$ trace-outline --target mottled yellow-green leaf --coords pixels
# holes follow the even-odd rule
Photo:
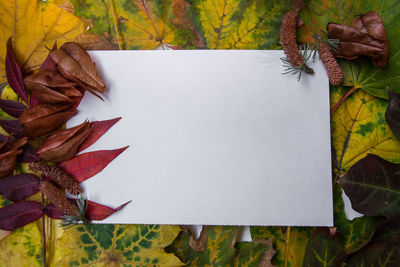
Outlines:
[[[346,171],[358,161],[369,153],[377,155],[389,161],[396,163],[400,163],[400,142],[396,139],[386,123],[384,116],[388,101],[377,98],[361,90],[357,90],[346,100],[345,100],[333,114],[331,120],[333,155],[335,163],[335,167],[342,172]],[[342,96],[346,93],[346,89],[331,87],[331,104],[337,103]]]
[[[42,257],[41,234],[35,221],[23,227],[14,230],[12,234],[0,240],[0,266],[5,266],[15,267],[13,266],[29,267],[42,266]]]
[[[55,41],[61,44],[67,41],[72,41],[80,34],[84,32],[84,24],[76,17],[53,3],[45,1],[18,0],[12,1],[4,0],[0,0],[0,82],[5,81],[5,67],[6,41],[12,36],[13,46],[16,51],[17,60],[26,72],[37,68],[43,61],[48,54],[47,47],[52,47]]]
[[[52,261],[50,266],[135,266],[180,266],[184,265],[180,261],[174,254],[165,252],[164,248],[172,242],[176,237],[180,230],[179,226],[143,225],[122,225],[100,224],[93,224],[86,227],[82,225],[76,226],[64,231],[62,237],[55,242],[54,253],[54,261]]]
[[[268,226],[264,227],[258,226],[250,227],[251,233],[252,238],[263,239],[267,240],[271,238],[273,239],[273,244],[276,251],[275,255],[272,259],[272,264],[279,266],[295,267],[297,266],[301,267],[302,265],[306,246],[309,239],[314,229],[315,228],[309,227],[272,227]]]
[[[197,0],[192,2],[196,9],[196,21],[203,32],[207,43],[207,47],[211,49],[276,49],[280,47],[279,42],[279,30],[284,13],[290,9],[290,1],[238,0]]]

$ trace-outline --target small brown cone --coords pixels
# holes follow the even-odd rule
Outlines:
[[[75,181],[75,179],[68,174],[62,169],[55,165],[50,165],[43,161],[35,162],[28,164],[31,171],[38,173],[42,176],[47,177],[58,185],[62,188],[67,190],[70,194],[75,195],[79,195],[82,191],[81,187],[80,189],[79,183]]]
[[[319,46],[318,51],[320,59],[323,63],[327,72],[329,80],[331,84],[337,86],[341,84],[343,80],[343,74],[338,63],[335,58],[331,52],[328,44],[324,42],[321,42]]]
[[[57,207],[63,210],[66,214],[73,215],[77,214],[78,213],[78,209],[76,205],[74,205],[71,201],[67,199],[64,192],[55,186],[55,185],[48,181],[43,181],[40,188],[43,193],[49,200],[52,203]]]
[[[297,31],[297,20],[298,16],[297,12],[291,10],[285,14],[280,30],[281,36],[281,41],[285,55],[286,55],[290,63],[294,66],[301,66],[304,64],[304,60],[301,54],[298,46],[296,37]]]

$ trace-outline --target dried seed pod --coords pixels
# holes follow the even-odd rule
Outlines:
[[[52,132],[56,130],[61,127],[64,123],[78,112],[74,109],[69,106],[71,105],[65,104],[52,105],[46,104],[41,104],[26,110],[20,116],[19,120],[23,127],[26,134],[30,137],[36,137],[44,135]]]
[[[301,66],[305,63],[298,46],[297,41],[296,35],[297,31],[297,22],[298,14],[294,11],[290,11],[285,14],[280,30],[282,46],[285,54],[289,60],[290,63],[294,66]]]
[[[328,75],[329,80],[331,84],[337,86],[341,84],[343,80],[343,74],[340,67],[338,63],[331,52],[329,46],[326,42],[321,42],[318,48],[318,52],[320,59],[323,63]]]
[[[40,84],[32,84],[26,83],[27,88],[32,91],[36,98],[43,103],[53,104],[62,103],[73,103],[72,99],[71,99],[67,96],[48,87],[44,86]]]
[[[80,63],[81,68],[92,78],[98,83],[99,87],[98,89],[94,88],[94,89],[98,90],[102,93],[104,92],[105,86],[104,82],[99,75],[95,67],[94,63],[87,52],[80,44],[72,42],[68,42],[63,44],[60,48],[60,49],[64,50],[67,54]]]
[[[40,158],[46,161],[57,163],[70,159],[77,153],[79,147],[86,138],[92,132],[93,128],[92,124],[88,122],[85,122],[73,128],[59,130],[45,139],[37,151]]]
[[[50,165],[43,161],[38,162],[34,162],[29,164],[30,170],[39,174],[42,176],[47,177],[54,182],[60,187],[67,190],[70,194],[75,195],[82,193],[82,189],[80,188],[79,183],[75,181],[75,179],[68,174],[62,169],[55,165]]]
[[[19,139],[16,140],[12,142],[9,142],[10,137],[9,137],[2,143],[0,143],[0,178],[5,177],[13,173],[14,170],[16,165],[17,160],[17,156],[23,152],[24,151],[20,148],[26,144],[28,140],[26,137]]]
[[[41,184],[40,188],[43,193],[49,200],[52,203],[57,207],[63,210],[66,214],[73,215],[77,214],[79,211],[76,205],[75,205],[64,195],[66,194],[50,182],[48,181],[43,181]]]
[[[71,87],[77,84],[75,84],[75,83],[67,80],[56,70],[39,70],[38,72],[32,75],[28,76],[24,79],[24,83],[33,84],[40,84],[47,87]]]

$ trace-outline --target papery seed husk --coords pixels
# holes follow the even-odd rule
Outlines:
[[[70,87],[75,85],[75,83],[67,80],[57,70],[41,70],[36,73],[27,77],[24,79],[24,83],[35,84],[40,84],[47,87]]]
[[[63,189],[67,190],[70,194],[74,195],[78,195],[83,192],[78,182],[74,181],[76,180],[68,174],[62,169],[55,165],[49,165],[47,162],[41,161],[37,162],[33,162],[29,164],[29,169],[34,172],[39,174],[43,177],[47,177],[56,184]]]
[[[30,89],[33,93],[37,99],[43,103],[53,104],[62,103],[73,103],[73,101],[67,96],[57,91],[51,89],[47,87],[40,84],[36,84],[26,83],[28,89]]]
[[[55,105],[45,104],[40,104],[38,105],[30,108],[24,111],[19,118],[20,123],[23,124],[33,121],[40,118],[45,117],[51,114],[57,113],[67,109],[71,107],[71,105],[69,104],[59,104]]]
[[[58,70],[62,73],[64,77],[77,83],[81,86],[85,87],[89,87],[102,93],[104,92],[104,88],[100,85],[90,76],[83,70],[78,62],[59,48],[58,50],[52,51],[50,55],[53,61],[56,62]]]
[[[80,145],[88,136],[92,132],[93,128],[92,124],[88,122],[85,122],[77,126],[70,129],[60,130],[56,132],[45,140],[40,147],[37,152],[40,158],[44,160],[53,162],[57,163],[68,160],[74,157],[77,153]]]
[[[48,181],[43,181],[40,187],[40,188],[43,193],[49,200],[52,203],[57,207],[61,209],[66,213],[70,215],[74,215],[78,213],[78,209],[77,206],[72,203],[65,195],[66,194],[50,182]]]
[[[59,48],[63,50],[78,62],[80,63],[82,69],[97,82],[100,86],[100,87],[104,89],[105,87],[104,81],[100,78],[95,67],[94,63],[87,52],[80,44],[72,42],[68,42],[63,44],[63,45]]]
[[[57,87],[53,89],[68,97],[81,97],[82,95],[82,94],[79,90],[74,87]]]

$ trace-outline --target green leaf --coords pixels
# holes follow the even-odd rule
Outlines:
[[[228,226],[204,226],[199,238],[195,239],[191,233],[186,229],[180,233],[178,237],[170,246],[165,249],[169,252],[174,252],[177,257],[188,266],[257,266],[261,262],[268,264],[274,253],[271,240],[267,241],[258,240],[251,242],[236,242],[240,235],[240,228]]]
[[[346,265],[346,267],[357,267],[361,266],[378,267],[394,267],[399,266],[400,258],[400,242],[396,241],[389,242],[385,242],[375,243],[367,246],[361,250],[350,259]]]
[[[344,205],[342,197],[342,189],[337,183],[334,187],[334,224],[337,228],[340,233],[341,237],[341,241],[344,251],[346,255],[350,254],[358,250],[367,244],[371,239],[374,234],[377,225],[381,220],[376,217],[364,216],[356,218],[352,220],[348,220],[344,209]]]
[[[400,21],[398,18],[400,14],[400,4],[397,0],[381,1],[372,0],[358,1],[308,0],[305,7],[301,10],[300,17],[305,23],[300,29],[298,36],[301,42],[316,42],[312,37],[312,33],[318,33],[326,28],[327,23],[332,22],[347,25],[351,23],[355,15],[363,14],[369,11],[376,11],[383,19],[389,41],[389,63],[387,67],[378,69],[372,66],[369,60],[363,59],[352,61],[340,60],[340,65],[343,71],[344,77],[343,85],[362,89],[371,94],[378,97],[387,98],[387,88],[400,93],[400,34],[398,30],[400,26]]]
[[[276,253],[272,260],[272,264],[279,266],[289,266],[287,267],[301,266],[302,265],[305,249],[308,241],[314,228],[310,227],[271,227],[269,226],[265,227],[257,226],[253,226],[255,227],[250,227],[252,239],[262,239],[267,240],[272,238],[274,247]]]
[[[305,253],[303,264],[304,267],[316,267],[320,266],[327,267],[331,267],[340,266],[343,260],[344,255],[344,251],[341,243],[339,235],[337,231],[332,237],[329,228],[317,228],[313,234],[308,242]]]
[[[391,130],[398,140],[400,140],[400,94],[395,93],[391,90],[389,90],[388,93],[389,97],[388,106],[385,115],[385,119]]]
[[[155,265],[166,266],[182,266],[182,263],[171,253],[165,253],[164,248],[174,240],[181,229],[177,226],[143,225],[121,225],[99,224],[93,224],[86,226],[75,226],[65,231],[62,237],[56,243],[54,248],[57,257],[53,262],[54,266],[149,266]]]
[[[378,226],[373,238],[371,241],[371,243],[381,242],[386,241],[400,241],[400,216],[395,217],[391,218],[390,219],[382,223]]]
[[[346,175],[340,178],[339,182],[346,194],[350,199],[353,209],[365,215],[378,216],[382,215],[388,217],[400,215],[400,165],[388,162],[377,156],[369,154],[363,159],[358,162],[348,171]]]
[[[400,142],[396,139],[386,123],[384,116],[388,101],[374,97],[362,90],[357,90],[344,101],[333,114],[331,118],[331,124],[334,167],[340,173],[344,173],[359,160],[365,157],[368,153],[377,155],[391,162],[400,163]],[[347,92],[343,87],[331,87],[331,104],[334,105]]]

